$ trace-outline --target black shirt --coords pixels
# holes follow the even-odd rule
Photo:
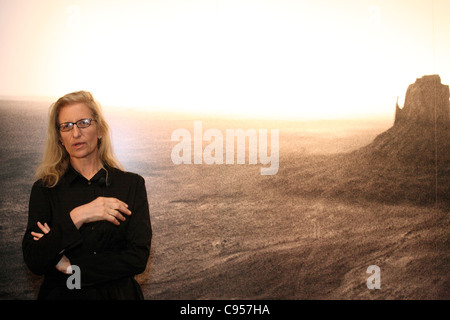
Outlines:
[[[136,174],[105,166],[89,182],[70,165],[68,169],[57,185],[52,188],[45,187],[41,180],[34,182],[30,197],[28,222],[22,245],[25,262],[33,273],[46,275],[37,299],[143,299],[140,285],[132,278],[145,270],[149,256],[152,234],[145,181],[142,177]],[[99,221],[83,224],[78,231],[70,216],[71,210],[94,200],[99,196],[116,198],[128,204],[131,215],[124,215],[126,220],[117,226],[107,221]],[[79,267],[81,284],[81,289],[68,289],[66,282],[70,276],[59,271],[54,267],[64,254],[72,264]],[[31,231],[42,233],[37,225],[38,221],[49,225],[50,231],[37,241],[32,238]]]

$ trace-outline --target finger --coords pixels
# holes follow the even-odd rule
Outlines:
[[[103,220],[109,221],[115,225],[120,225],[120,221],[115,217],[115,213],[113,209],[104,208],[103,216]]]
[[[130,216],[131,212],[128,208],[128,205],[124,202],[116,198],[106,198],[108,202],[108,206],[112,207],[112,208],[120,211]]]
[[[117,226],[121,225],[120,224],[120,222],[113,216],[109,214],[107,214],[107,216],[106,220],[112,223]]]
[[[36,237],[40,237],[39,238],[43,236],[43,234],[41,233],[39,233],[31,231],[31,235]]]
[[[113,199],[116,200],[112,202],[112,208],[118,210],[123,213],[128,214],[126,215],[131,215],[131,211],[128,209],[128,205],[125,203],[117,199]]]
[[[48,228],[48,225],[47,227],[43,225],[39,222],[37,222],[38,227],[46,234],[51,230]]]
[[[47,223],[44,223],[44,225],[48,230],[49,232],[50,230],[50,228]]]
[[[34,232],[32,230],[31,235],[32,235],[34,240],[38,240],[45,234]]]
[[[112,216],[116,218],[117,220],[124,221],[126,220],[124,216],[117,210],[113,209],[108,209],[107,212],[107,214]]]
[[[128,208],[128,205],[124,202],[116,198],[110,198],[112,199],[119,203],[125,207]]]

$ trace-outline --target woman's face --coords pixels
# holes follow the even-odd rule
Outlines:
[[[97,140],[102,137],[96,121],[91,121],[91,126],[84,128],[80,128],[76,125],[69,131],[59,131],[60,136],[60,140],[69,154],[71,159],[94,158],[94,159],[98,157],[98,147]],[[84,103],[77,103],[62,107],[59,113],[58,123],[61,124],[66,122],[70,122],[74,123],[82,119],[94,118],[90,109]]]

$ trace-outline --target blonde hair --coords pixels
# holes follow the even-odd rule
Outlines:
[[[42,180],[47,187],[53,187],[57,185],[61,177],[66,171],[68,167],[70,158],[68,153],[65,148],[60,142],[60,135],[58,127],[58,119],[60,111],[63,107],[73,104],[82,103],[86,105],[91,111],[98,127],[101,133],[102,138],[98,140],[98,152],[102,165],[107,165],[118,169],[123,170],[122,166],[115,156],[113,150],[109,127],[102,114],[101,107],[94,99],[91,93],[86,91],[78,91],[67,94],[60,98],[50,106],[49,113],[49,120],[44,153],[42,161],[36,172],[36,177]]]

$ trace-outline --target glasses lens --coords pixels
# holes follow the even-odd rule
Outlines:
[[[73,124],[71,123],[61,123],[59,127],[61,131],[69,131],[73,128]]]
[[[84,128],[89,127],[91,123],[91,119],[82,119],[77,122],[77,126],[80,128]]]

